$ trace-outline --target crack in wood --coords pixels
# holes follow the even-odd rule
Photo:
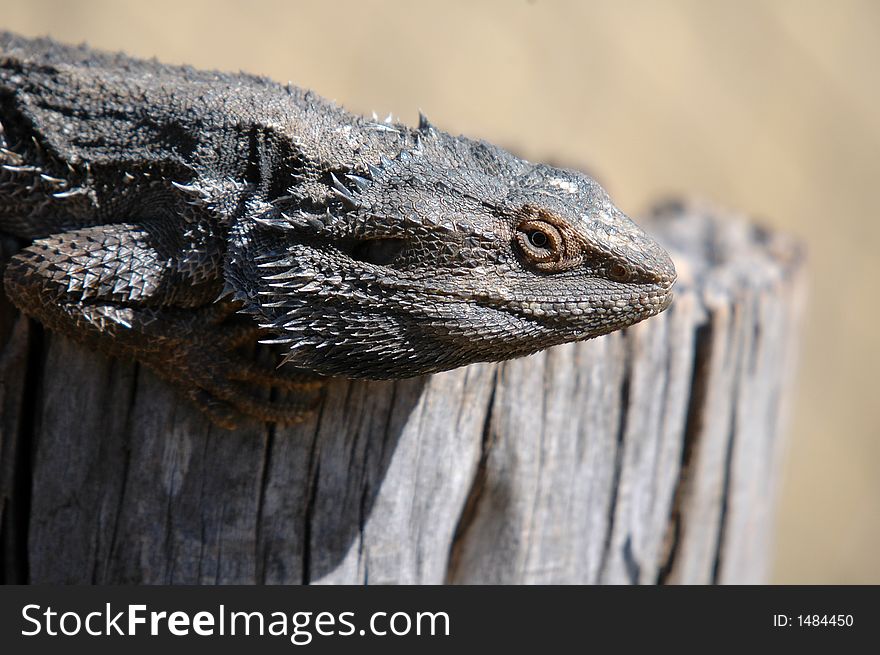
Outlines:
[[[607,566],[612,546],[617,508],[617,504],[623,466],[623,460],[630,405],[629,401],[632,381],[632,341],[629,337],[625,339],[623,374],[620,387],[618,409],[619,413],[615,441],[614,466],[610,486],[611,492],[608,505],[605,531],[605,540],[598,570],[599,581],[603,580],[607,573]]]
[[[714,329],[710,315],[706,322],[697,328],[694,335],[693,362],[691,370],[691,378],[681,457],[680,471],[673,496],[673,500],[664,540],[663,555],[658,569],[657,584],[665,584],[674,568],[679,545],[686,529],[683,508],[685,500],[689,492],[690,476],[694,456],[698,449],[700,437],[702,433],[708,393],[709,367],[712,355]]]
[[[495,438],[493,427],[492,418],[496,400],[496,394],[499,383],[501,366],[495,368],[490,384],[490,391],[481,433],[480,452],[479,460],[473,475],[471,485],[462,508],[450,546],[446,571],[446,584],[455,583],[467,535],[475,519],[485,488],[488,476],[488,461]]]
[[[257,512],[255,522],[256,537],[254,543],[254,559],[256,564],[255,577],[260,584],[266,584],[266,560],[267,556],[264,541],[264,534],[263,516],[271,470],[273,449],[275,444],[276,432],[276,425],[269,423],[266,427],[264,453],[257,479],[258,485]]]

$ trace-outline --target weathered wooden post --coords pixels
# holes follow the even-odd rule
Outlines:
[[[501,364],[480,364],[426,378],[384,383],[333,381],[318,415],[301,425],[280,429],[254,423],[232,433],[217,429],[145,369],[92,353],[21,318],[4,299],[0,309],[0,556],[5,581],[43,583],[665,583],[758,582],[766,580],[774,501],[804,288],[802,252],[793,241],[700,206],[669,204],[641,222],[673,252],[680,275],[675,302],[668,312],[623,332]],[[14,246],[6,241],[4,260]]]

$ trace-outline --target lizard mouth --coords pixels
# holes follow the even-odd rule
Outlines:
[[[672,304],[674,297],[670,282],[617,300],[606,299],[598,303],[594,301],[557,299],[538,301],[509,300],[503,303],[493,304],[495,308],[542,326],[561,337],[560,342],[585,339],[605,334],[633,325],[663,312]]]

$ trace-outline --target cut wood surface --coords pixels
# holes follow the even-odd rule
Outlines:
[[[393,382],[331,381],[318,412],[302,424],[281,428],[255,422],[231,433],[212,426],[189,402],[137,364],[96,354],[23,318],[0,298],[0,574],[5,582],[56,583],[744,583],[767,581],[776,495],[804,293],[803,258],[798,243],[706,206],[668,203],[640,222],[671,251],[679,272],[675,301],[669,311],[625,331],[499,364],[479,364],[428,377]],[[4,262],[18,246],[7,238],[1,252]]]

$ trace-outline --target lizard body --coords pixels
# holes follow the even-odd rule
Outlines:
[[[52,328],[109,353],[134,357],[180,388],[217,423],[229,427],[240,413],[269,421],[290,421],[308,408],[308,375],[387,379],[428,374],[479,361],[498,361],[620,329],[664,310],[671,301],[675,272],[667,253],[611,203],[603,189],[584,173],[528,162],[490,144],[448,134],[421,120],[417,128],[355,116],[311,92],[250,75],[207,72],[0,32],[0,229],[31,242],[9,261],[4,276],[5,292],[22,311]],[[258,340],[280,344],[295,372],[259,368],[235,349]],[[249,388],[253,384],[299,390],[292,402],[266,401]]]

